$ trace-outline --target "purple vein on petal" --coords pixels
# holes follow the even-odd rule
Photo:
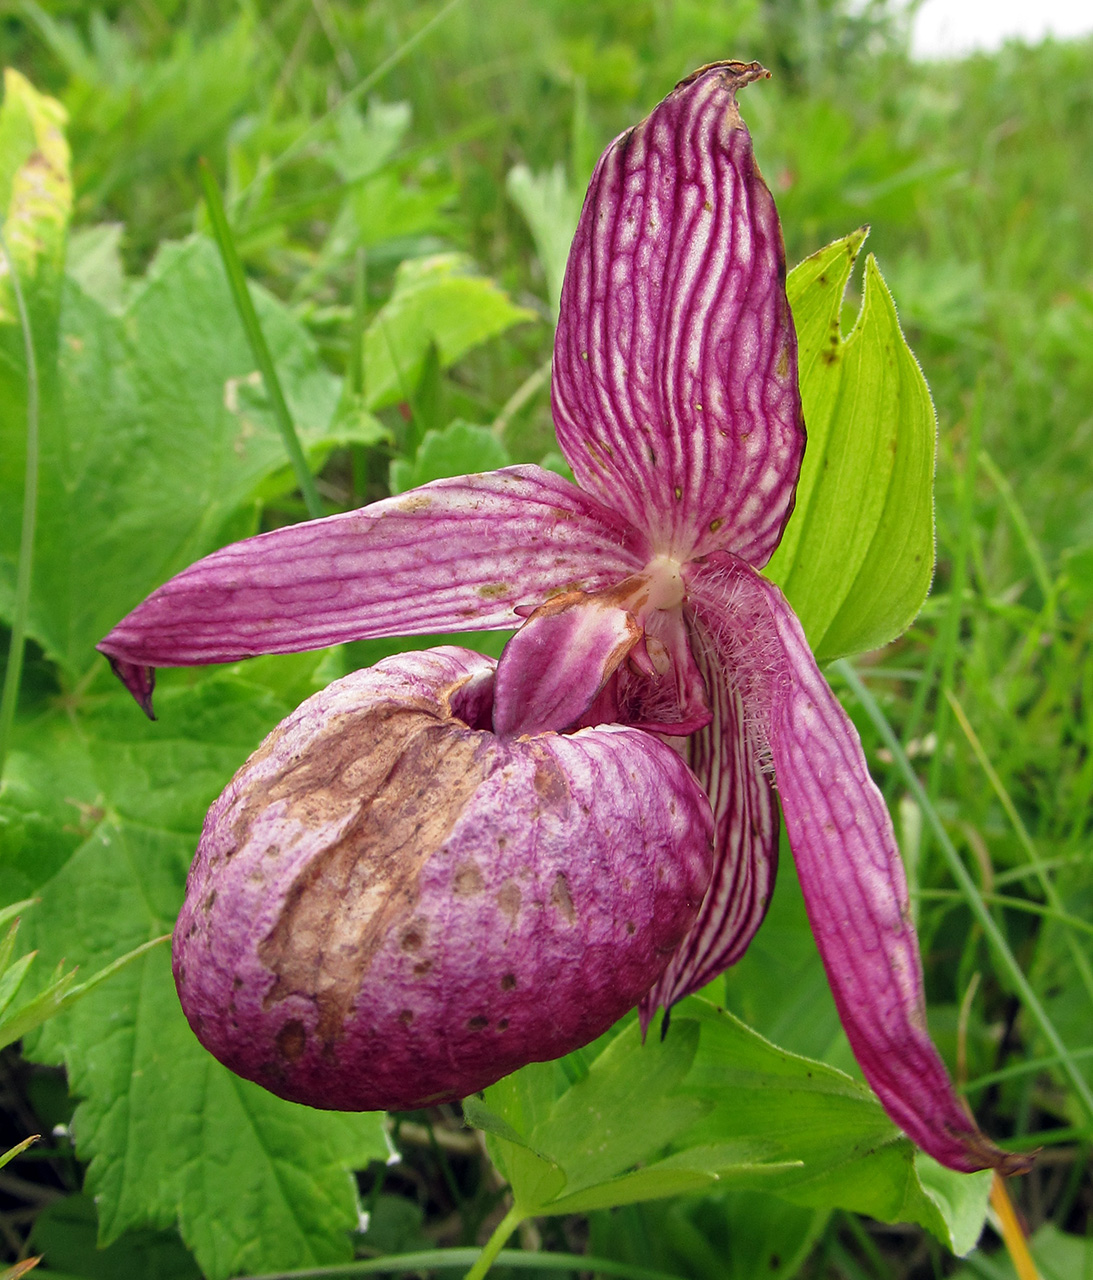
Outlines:
[[[754,566],[764,563],[775,547],[791,508],[804,440],[796,373],[796,342],[785,293],[784,251],[774,203],[756,168],[749,136],[736,108],[735,92],[762,70],[730,63],[705,70],[680,86],[645,121],[613,142],[594,173],[567,267],[555,344],[553,398],[560,445],[582,485],[618,507],[662,549],[699,554],[717,547],[730,549]]]
[[[599,590],[634,572],[648,556],[641,538],[621,517],[559,476],[534,466],[519,466],[481,475],[441,480],[354,512],[276,530],[224,548],[191,566],[156,591],[113,629],[98,647],[115,662],[146,667],[224,662],[264,653],[300,651],[367,637],[509,627],[515,625],[514,605],[539,602],[558,590]]]
[[[689,598],[695,611],[716,634],[717,617],[737,616],[753,631],[748,647],[755,682],[745,697],[755,702],[751,717],[765,723],[781,805],[812,928],[844,1028],[860,1066],[891,1118],[921,1147],[947,1167],[967,1171],[995,1166],[1008,1173],[1027,1166],[1025,1158],[1002,1152],[982,1134],[957,1097],[927,1029],[921,963],[909,906],[904,872],[887,807],[869,775],[858,734],[819,671],[798,622],[779,590],[729,555],[715,554],[688,575]]]
[[[765,915],[773,891],[779,839],[779,822],[770,778],[761,766],[760,745],[748,722],[745,707],[732,672],[725,669],[717,640],[733,622],[726,616],[711,634],[701,622],[692,622],[692,646],[705,679],[713,720],[709,725],[680,743],[681,752],[710,799],[715,821],[714,871],[698,920],[680,946],[661,979],[641,1004],[642,1025],[647,1026],[658,1006],[666,1008],[705,985],[743,955]]]

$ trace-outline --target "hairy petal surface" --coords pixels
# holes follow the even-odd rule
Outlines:
[[[305,703],[276,729],[236,776],[208,815],[174,938],[174,972],[183,1008],[198,1038],[229,1068],[287,1098],[318,1107],[347,1110],[409,1109],[468,1095],[528,1062],[556,1058],[601,1034],[654,983],[696,915],[710,875],[712,819],[707,800],[677,753],[645,733],[616,726],[504,741],[473,724],[489,717],[493,663],[463,650],[448,648],[392,658],[337,682]]]
[[[480,475],[440,480],[359,510],[266,533],[219,550],[173,577],[122,620],[99,645],[140,702],[151,696],[147,668],[233,661],[258,654],[300,651],[367,637],[500,628],[515,625],[514,606],[558,590],[599,589],[629,575],[647,559],[642,537],[614,512],[559,476],[535,466],[518,466]]]
[[[668,1009],[681,998],[701,988],[743,955],[763,920],[773,892],[778,857],[779,825],[771,778],[762,766],[762,733],[749,722],[743,696],[731,670],[722,665],[725,651],[738,646],[725,643],[724,624],[711,636],[700,621],[692,618],[692,646],[705,680],[713,718],[707,727],[676,744],[709,797],[715,821],[714,873],[698,919],[680,946],[657,985],[643,999],[640,1012],[645,1029],[659,1006]]]
[[[568,263],[554,348],[553,405],[560,446],[580,483],[648,532],[655,548],[684,557],[723,547],[758,567],[770,557],[791,509],[804,442],[797,378],[796,340],[786,295],[784,250],[774,202],[756,167],[750,139],[736,106],[736,90],[765,73],[757,64],[724,63],[705,68],[681,83],[644,122],[612,142],[593,175]]]
[[[868,771],[858,734],[817,668],[798,621],[779,590],[733,557],[719,552],[687,571],[689,598],[697,618],[718,645],[724,665],[735,673],[749,717],[766,732],[784,817],[811,924],[844,1028],[862,1070],[890,1116],[916,1143],[945,1166],[966,1172],[993,1166],[1010,1173],[1027,1165],[1025,1158],[1000,1151],[981,1133],[956,1096],[946,1069],[928,1034],[918,945],[909,910],[905,876],[887,808]]]

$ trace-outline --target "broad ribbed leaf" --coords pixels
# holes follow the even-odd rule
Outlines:
[[[134,1227],[175,1223],[209,1277],[348,1261],[359,1208],[350,1170],[386,1156],[381,1116],[330,1116],[284,1102],[228,1073],[201,1048],[186,1025],[172,982],[167,947],[160,947],[123,970],[43,1029],[28,1052],[33,1059],[65,1064],[73,1094],[80,1099],[72,1126],[80,1157],[90,1162],[86,1188],[96,1198],[103,1243]],[[295,681],[273,694],[255,682],[219,673],[170,693],[169,729],[142,721],[120,692],[97,698],[93,710],[73,710],[39,718],[15,740],[19,774],[48,781],[62,773],[71,820],[83,827],[79,846],[62,868],[36,890],[42,902],[24,923],[41,956],[35,969],[44,976],[62,957],[88,975],[139,944],[170,930],[183,896],[185,876],[206,807],[238,764],[299,696]],[[316,670],[314,657],[291,667]],[[70,717],[77,716],[79,740],[74,741]]]
[[[774,203],[759,173],[735,100],[737,90],[765,73],[757,64],[721,63],[685,80],[642,124],[618,137],[601,159],[592,179],[568,263],[554,350],[553,405],[560,446],[581,485],[610,503],[651,536],[655,549],[685,556],[723,547],[760,567],[775,548],[792,501],[804,439],[797,386],[796,344],[785,292],[784,250]]]
[[[936,421],[926,381],[901,332],[893,301],[872,255],[866,260],[862,309],[849,336],[841,337],[840,318],[844,291],[866,233],[860,230],[820,251],[794,269],[787,284],[799,341],[801,388],[808,438],[794,513],[766,573],[784,589],[819,660],[878,647],[901,633],[919,611],[928,591],[934,562],[933,486]]]

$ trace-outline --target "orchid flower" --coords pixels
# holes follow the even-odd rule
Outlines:
[[[317,695],[274,732],[210,811],[174,946],[181,992],[203,972],[204,995],[182,996],[195,1031],[231,1066],[290,1096],[350,1107],[393,1094],[415,1052],[447,1062],[413,1087],[413,1098],[459,1096],[530,1060],[547,1058],[588,1039],[639,1000],[644,1024],[741,958],[765,914],[774,883],[781,806],[810,921],[843,1024],[864,1075],[897,1125],[944,1165],[964,1171],[1021,1164],[989,1143],[962,1107],[926,1028],[920,959],[893,827],[853,726],[818,669],[797,619],[779,589],[761,575],[791,514],[805,441],[781,230],[736,103],[737,90],[766,74],[758,64],[718,63],[688,77],[642,123],[613,141],[595,168],[567,265],[554,349],[552,399],[559,443],[578,483],[531,465],[436,482],[356,511],[277,530],[216,551],[159,588],[98,646],[150,716],[155,667],[222,662],[384,636],[521,626],[497,663],[455,648],[388,660]],[[489,983],[514,989],[512,1012],[469,1017],[489,1043],[445,1023],[446,1050],[398,1037]],[[361,822],[386,832],[379,916],[332,923],[349,895],[375,896],[343,851],[362,842]],[[385,1095],[323,1084],[322,1072],[344,1057],[343,1085],[366,1057],[393,1080]],[[369,963],[377,968],[369,999],[386,1009],[382,1046],[350,1008]],[[447,976],[415,1005],[404,989],[426,950]],[[326,889],[305,902],[321,828]],[[513,912],[530,893],[540,912],[521,935]],[[585,932],[571,953],[557,939],[576,913]],[[248,1036],[278,1041],[277,1061],[248,1049]],[[323,1053],[309,1046],[324,1017],[334,1023]],[[243,1034],[245,989],[262,993]],[[441,871],[413,842],[447,850]],[[496,849],[510,839],[522,852],[510,865]],[[585,1005],[595,1016],[564,1018],[557,1011]],[[536,957],[522,969],[508,961],[529,947]],[[384,789],[409,776],[395,801]]]

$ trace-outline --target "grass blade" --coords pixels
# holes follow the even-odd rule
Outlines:
[[[24,341],[27,383],[27,412],[24,496],[20,540],[9,649],[2,694],[0,694],[0,780],[2,776],[14,720],[22,674],[27,618],[29,610],[37,513],[39,468],[39,381],[32,330],[16,263],[0,229],[0,246],[8,265]]]
[[[1037,849],[1007,790],[985,751],[959,700],[950,688],[945,694],[964,734],[1011,824],[1056,918],[1065,924],[1068,918],[1052,878],[1047,874]],[[1093,1003],[1093,968],[1089,956],[1079,943],[1068,925],[1066,935],[1072,957],[1089,997]]]
[[[850,663],[841,658],[831,666],[847,684],[858,699],[891,753],[913,797],[918,804],[931,829],[953,877],[963,894],[970,910],[982,929],[1000,967],[1004,971],[1029,1013],[1056,1054],[1087,1116],[1093,1121],[1093,1093],[1013,954],[952,842],[936,809],[919,780],[896,734],[883,711]]]
[[[321,518],[324,513],[314,480],[310,472],[255,310],[243,268],[236,249],[215,178],[208,164],[203,158],[200,163],[200,173],[210,219],[238,313],[260,371],[300,489],[311,519]]]

